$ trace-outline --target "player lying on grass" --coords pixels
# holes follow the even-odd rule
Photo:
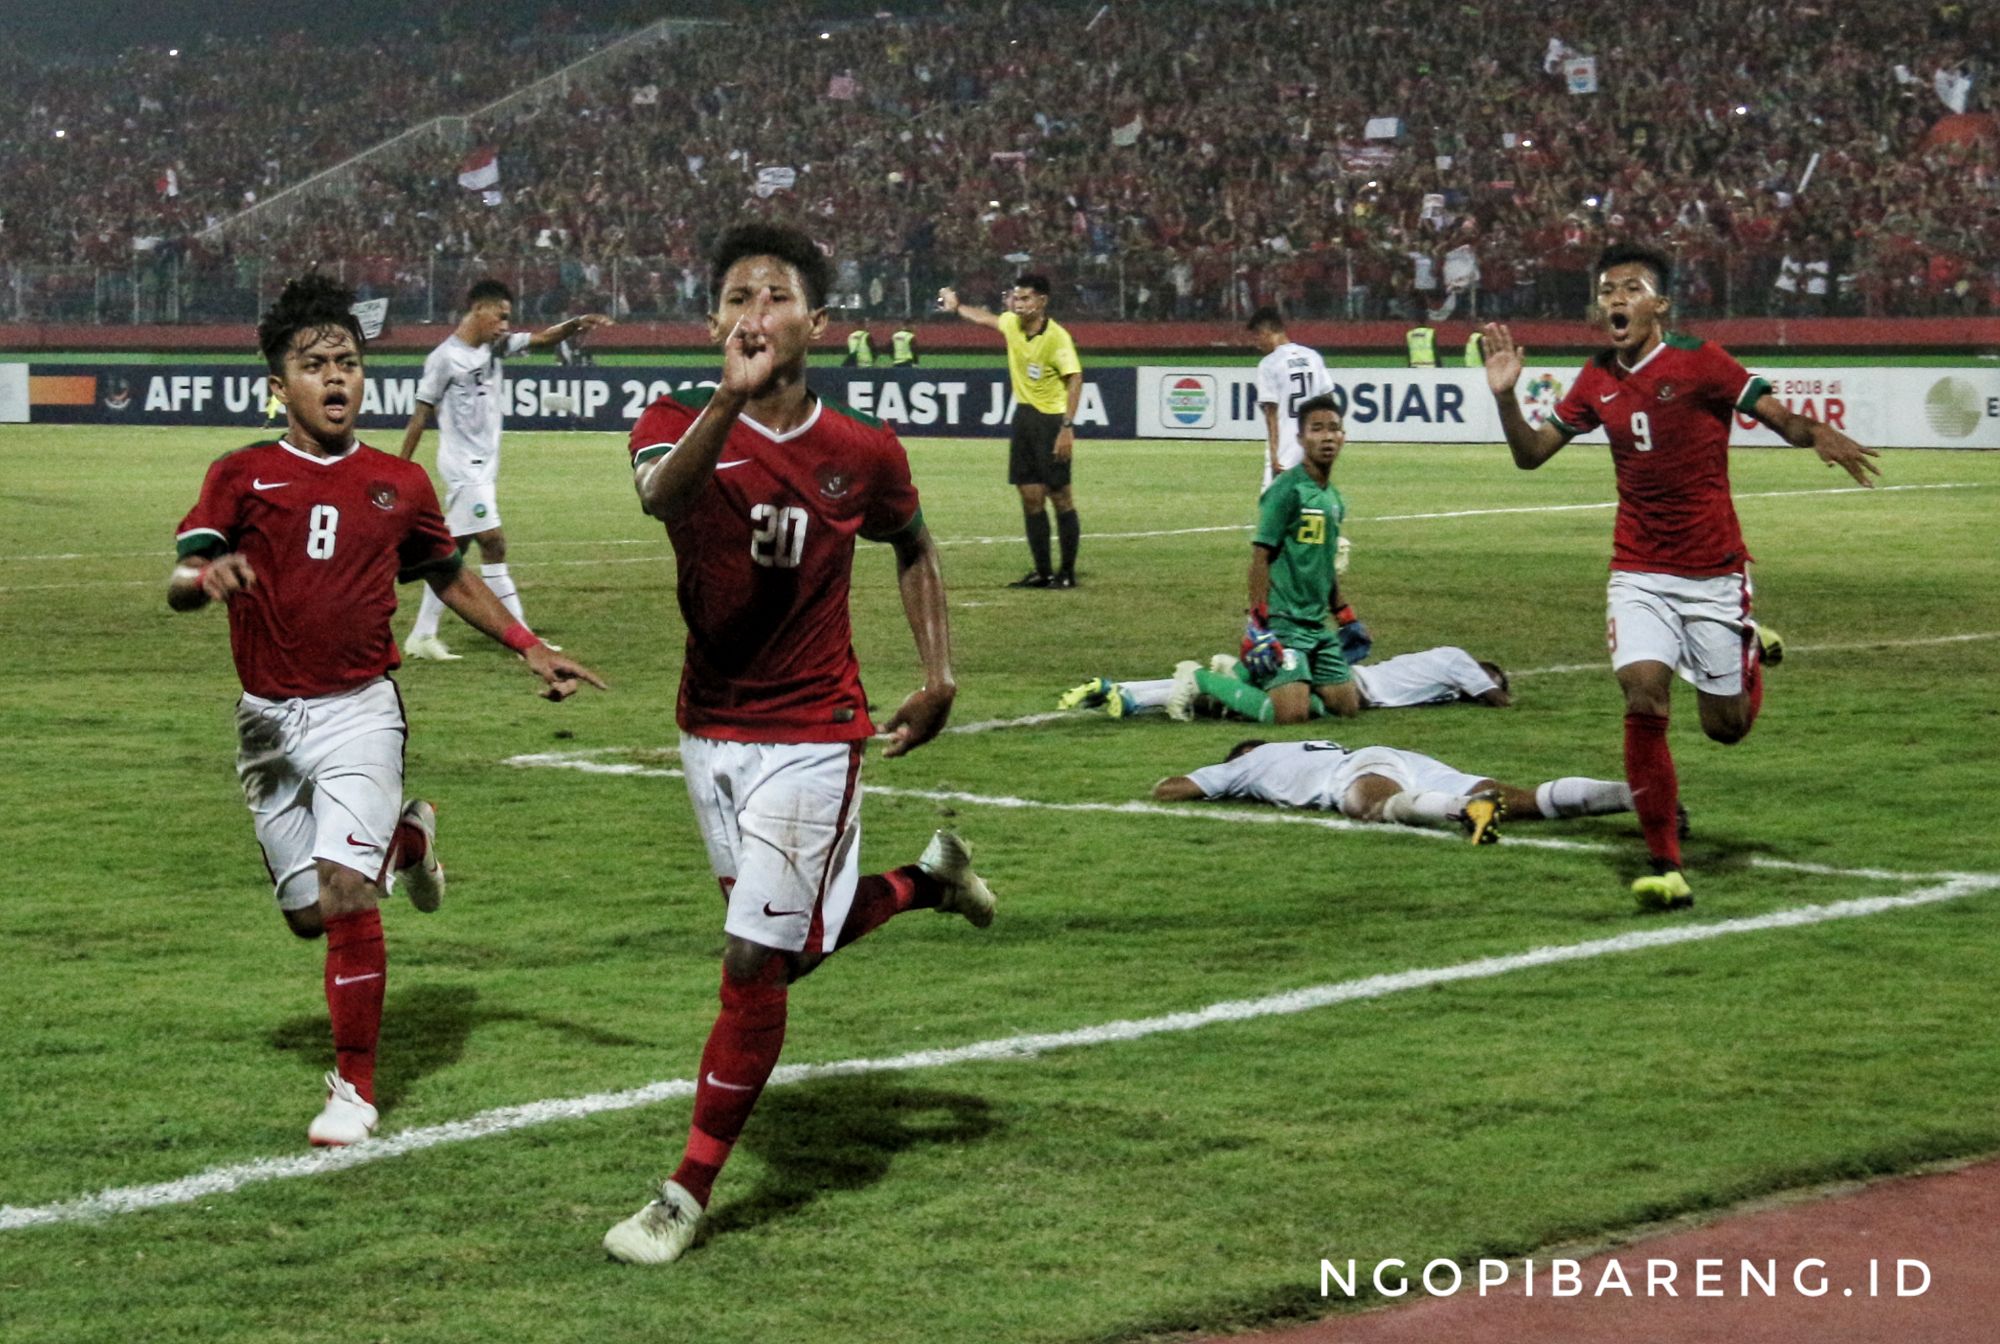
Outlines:
[[[308,1128],[312,1144],[337,1146],[364,1140],[377,1126],[373,1082],[387,968],[379,906],[385,879],[395,873],[419,910],[436,909],[444,880],[434,854],[432,805],[402,798],[406,722],[398,690],[387,674],[400,664],[390,629],[398,582],[421,578],[470,625],[520,653],[552,699],[563,699],[596,674],[544,646],[462,561],[423,469],[358,442],[353,429],[364,395],[363,340],[350,292],[321,274],[290,282],[259,325],[259,343],[289,420],[285,437],[226,454],[210,467],[197,502],[180,525],[167,603],[178,612],[226,602],[231,646],[243,693],[237,705],[238,772],[280,910],[295,934],[327,940],[324,979],[336,1054],[325,1107]]]
[[[1761,708],[1769,636],[1751,616],[1750,558],[1734,511],[1728,476],[1728,451],[1733,415],[1750,414],[1796,447],[1806,447],[1863,486],[1873,486],[1876,454],[1831,426],[1788,410],[1765,379],[1754,376],[1716,344],[1670,331],[1671,261],[1655,249],[1623,243],[1606,250],[1597,260],[1596,310],[1611,345],[1588,362],[1547,421],[1530,426],[1515,392],[1526,357],[1504,325],[1484,328],[1485,369],[1515,465],[1537,469],[1576,437],[1602,426],[1609,441],[1619,497],[1607,598],[1607,626],[1612,665],[1624,698],[1624,760],[1653,870],[1631,884],[1643,908],[1683,908],[1694,899],[1683,872],[1675,822],[1679,783],[1666,734],[1675,666],[1692,669],[1702,730],[1712,740],[1731,745],[1748,735]]]
[[[1354,664],[1350,669],[1363,709],[1386,709],[1468,702],[1494,707],[1510,706],[1507,675],[1496,663],[1475,659],[1460,647],[1443,646],[1393,657],[1377,664]],[[1122,681],[1097,676],[1068,690],[1057,700],[1058,709],[1103,708],[1110,717],[1121,718],[1150,711],[1162,711],[1179,722],[1199,717],[1228,717],[1235,712],[1220,700],[1203,692],[1196,677],[1202,665],[1189,659],[1178,663],[1172,677]],[[1214,677],[1232,677],[1247,684],[1248,676],[1237,657],[1218,653],[1209,660],[1207,671]]]
[[[1466,773],[1422,753],[1381,746],[1350,750],[1330,741],[1271,742],[1251,738],[1232,747],[1221,763],[1160,780],[1151,792],[1158,801],[1245,799],[1284,806],[1337,812],[1354,820],[1426,827],[1460,827],[1475,845],[1499,840],[1498,823],[1504,818],[1524,821],[1602,815],[1631,811],[1632,795],[1623,782],[1564,776],[1527,789]]]

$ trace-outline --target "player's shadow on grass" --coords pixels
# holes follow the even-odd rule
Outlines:
[[[468,986],[424,985],[390,993],[385,1006],[379,1052],[381,1067],[375,1104],[386,1109],[395,1105],[416,1080],[457,1062],[475,1029],[495,1023],[518,1022],[541,1026],[569,1042],[604,1047],[645,1047],[653,1042],[601,1030],[543,1014],[481,1004],[479,990]],[[279,1052],[299,1053],[316,1070],[323,1068],[330,1055],[330,1028],[324,1013],[287,1019],[272,1031],[270,1044]]]
[[[800,1087],[773,1089],[762,1096],[741,1146],[765,1162],[767,1170],[758,1188],[742,1199],[727,1199],[711,1212],[705,1235],[752,1228],[793,1213],[829,1192],[865,1188],[887,1175],[897,1154],[926,1145],[960,1144],[981,1141],[1000,1127],[986,1099],[972,1095],[904,1087],[882,1077],[826,1079]]]

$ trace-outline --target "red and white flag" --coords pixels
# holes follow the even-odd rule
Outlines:
[[[461,163],[458,177],[459,185],[468,190],[485,191],[498,185],[500,174],[497,150],[490,146],[481,146],[470,152]]]
[[[156,180],[156,187],[160,195],[168,197],[177,197],[180,193],[177,171],[174,167],[167,167]]]

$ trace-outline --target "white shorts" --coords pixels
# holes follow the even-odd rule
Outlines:
[[[1360,776],[1371,775],[1389,778],[1405,791],[1437,791],[1460,797],[1472,794],[1488,781],[1489,777],[1467,774],[1432,757],[1417,752],[1386,747],[1371,747],[1357,750],[1348,755],[1334,775],[1330,793],[1337,803],[1344,803],[1351,786]]]
[[[717,740],[682,733],[681,752],[687,787],[713,870],[727,897],[726,933],[780,951],[830,952],[836,947],[857,887],[860,834],[859,775],[864,743],[769,744]]]
[[[1704,693],[1729,697],[1743,692],[1745,667],[1757,648],[1756,625],[1751,616],[1752,587],[1747,568],[1743,573],[1704,578],[1617,570],[1610,577],[1607,593],[1607,638],[1614,670],[1640,661],[1656,661],[1672,667]]]
[[[238,773],[280,909],[297,911],[319,899],[315,860],[331,860],[380,884],[385,872],[392,835],[401,811],[406,723],[397,687],[385,676],[343,693],[323,697],[277,701],[245,693],[237,704]]]
[[[447,491],[444,503],[444,514],[448,531],[455,537],[465,537],[500,527],[501,521],[497,506],[496,484],[491,478],[447,480]]]

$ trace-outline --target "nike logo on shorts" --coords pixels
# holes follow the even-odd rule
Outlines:
[[[335,976],[334,983],[337,987],[344,986],[369,980],[382,978],[384,973],[378,972],[349,977]]]
[[[734,1084],[718,1079],[711,1069],[706,1075],[705,1080],[708,1084],[725,1089],[740,1092],[750,1092],[758,1090],[755,1086]]]
[[[379,848],[371,843],[357,839],[350,832],[345,841],[354,848],[366,851]]]
[[[267,490],[287,487],[292,482],[266,482],[253,477],[253,489],[260,490]]]
[[[804,915],[808,913],[806,909],[790,910],[774,910],[768,901],[763,907],[763,912],[766,917],[773,918]]]

